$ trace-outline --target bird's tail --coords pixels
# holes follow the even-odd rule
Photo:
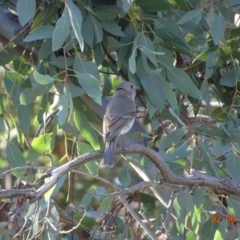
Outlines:
[[[110,168],[114,167],[115,163],[115,158],[116,146],[117,142],[115,137],[112,141],[108,142],[106,142],[106,144],[104,152],[103,158],[100,164],[102,167],[107,166],[112,167]]]

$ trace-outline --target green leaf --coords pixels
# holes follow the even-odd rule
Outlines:
[[[33,75],[33,76],[38,83],[44,85],[46,85],[54,82],[55,81],[57,80],[48,75],[43,75],[38,72],[36,71],[38,70],[34,70]]]
[[[76,76],[78,80],[78,81],[85,92],[96,101],[98,102],[101,99],[102,93],[100,89],[100,87],[101,83],[100,83],[98,70],[96,64],[92,62],[88,62],[84,61],[78,57],[75,60],[74,65],[74,69],[76,72]]]
[[[90,15],[93,23],[94,33],[94,44],[100,43],[103,39],[103,33],[102,28],[99,22],[94,16]]]
[[[130,57],[128,62],[129,64],[129,69],[132,74],[135,74],[136,72],[136,62],[137,50],[135,46],[133,46],[132,53]]]
[[[82,31],[82,36],[85,42],[91,47],[93,46],[94,36],[94,29],[93,22],[90,16],[88,15],[87,14],[85,21],[83,22]]]
[[[25,160],[21,151],[16,146],[11,143],[7,142],[6,153],[6,158],[11,168],[13,168],[21,166],[25,166],[26,164]]]
[[[201,21],[202,13],[202,9],[197,9],[187,12],[180,20],[179,19],[177,23],[179,24],[183,24],[190,20],[194,20],[197,23],[199,23],[200,19]]]
[[[145,72],[143,67],[141,61],[138,61],[137,68],[138,69],[137,74],[143,87],[146,92],[148,97],[153,105],[155,107],[161,111],[163,110],[165,99],[165,95],[163,91],[162,83],[161,82],[161,78],[157,75],[153,76],[148,74]]]
[[[35,96],[33,92],[32,93],[32,88],[25,88],[22,92],[20,96],[20,100],[21,104],[26,105],[28,105],[34,102],[36,98],[36,94]]]
[[[59,68],[60,68],[64,69],[69,67],[73,65],[74,62],[74,58],[69,57],[65,57],[61,56],[57,57],[55,53],[52,53],[51,56],[50,60],[52,61],[48,62],[55,66]]]
[[[159,147],[159,150],[163,151],[167,149],[168,148],[172,147],[177,144],[181,141],[183,137],[186,133],[184,129],[178,129],[168,134],[165,138],[161,139],[159,144],[156,145]]]
[[[215,44],[215,45],[219,44],[220,40],[223,38],[226,25],[226,22],[222,14],[220,12],[217,17],[216,16],[213,22],[211,27],[213,40]]]
[[[121,8],[117,6],[111,5],[113,6],[107,5],[100,5],[94,9],[94,13],[97,18],[102,21],[109,21],[113,20],[117,18],[121,12]]]
[[[217,170],[214,164],[212,155],[210,153],[203,144],[200,143],[199,145],[201,152],[203,161],[203,165],[207,173],[214,176],[218,177],[219,175]]]
[[[137,0],[136,3],[139,6],[146,11],[154,12],[161,11],[169,10],[173,8],[173,6],[171,4],[164,0]]]
[[[69,17],[67,10],[67,8],[65,8],[63,12],[61,17],[60,17],[56,23],[56,27],[53,32],[52,41],[52,51],[56,51],[63,46],[64,43],[68,36],[69,36],[70,32],[70,27],[71,25]]]
[[[78,214],[74,215],[74,221],[77,221],[75,222],[80,223],[76,229],[78,231],[82,231],[88,229],[92,229],[96,224],[96,220],[93,218],[88,217],[83,214]]]
[[[4,80],[5,87],[8,93],[12,93],[12,92],[15,86],[24,81],[22,76],[19,73],[15,72],[5,71]]]
[[[122,0],[122,7],[124,12],[127,13],[131,7],[133,2],[133,0]]]
[[[15,106],[17,110],[18,119],[19,121],[19,125],[21,130],[24,134],[28,134],[29,132],[31,120],[31,106],[29,105],[24,106],[19,104]]]
[[[141,54],[141,56],[142,64],[144,68],[144,69],[148,74],[152,75],[156,75],[162,72],[162,68],[157,68],[153,69],[149,67],[147,59],[147,57],[143,51]],[[151,62],[150,64],[152,65]]]
[[[179,115],[179,109],[177,100],[175,94],[171,88],[171,86],[169,82],[167,82],[162,76],[162,83],[163,91],[166,97],[166,98],[170,104],[176,114]]]
[[[154,46],[151,40],[147,37],[146,37],[144,33],[141,33],[139,38],[138,40],[138,44],[141,46],[140,49],[142,51],[146,54],[149,60],[157,67],[158,67],[156,56],[155,53],[154,55],[155,50]]]
[[[168,67],[167,70],[167,76],[170,82],[172,82],[175,87],[184,93],[194,98],[199,99],[201,98],[201,93],[192,80],[189,76],[189,75],[184,72],[183,70],[172,67]]]
[[[192,57],[193,54],[192,54],[188,45],[184,37],[180,28],[176,22],[176,21],[170,19],[158,18],[155,23],[156,27],[155,34],[160,37],[165,41],[158,41],[159,44],[172,50],[181,52],[191,57]]]
[[[86,153],[88,153],[92,151],[93,151],[92,147],[87,144],[80,142],[78,142],[77,145],[77,150],[78,156],[82,155]],[[91,174],[97,176],[98,174],[98,166],[97,161],[93,160],[92,161],[85,163],[86,168],[87,168],[90,173]]]
[[[68,91],[67,86],[64,86],[63,90],[63,94],[60,99],[59,104],[59,112],[57,117],[59,125],[61,126],[62,125],[67,121],[68,114],[68,110],[69,100],[71,96],[69,96],[70,93]]]
[[[226,168],[229,175],[230,176],[237,182],[239,182],[240,180],[240,176],[239,172],[240,166],[240,160],[239,156],[238,156],[235,154],[233,152],[227,161],[226,164]]]
[[[200,228],[200,239],[214,239],[214,237],[215,233],[219,226],[219,224],[217,223],[213,223],[213,222],[210,217],[202,226],[202,228]]]
[[[215,108],[210,114],[210,117],[219,121],[226,121],[228,119],[229,113],[221,107],[219,107]]]
[[[123,31],[121,31],[119,26],[115,21],[111,21],[109,22],[101,22],[101,25],[103,29],[112,34],[116,36],[123,37],[125,37],[125,35]]]
[[[210,136],[214,137],[218,137],[226,140],[228,137],[224,131],[218,127],[214,125],[199,124],[197,125],[192,125],[192,130],[197,133]]]
[[[75,110],[74,116],[74,120],[77,127],[81,134],[92,146],[94,150],[96,150],[100,149],[100,144],[99,144],[97,136],[95,132],[90,125],[86,117],[83,112],[80,112]]]
[[[65,174],[61,176],[58,180],[56,184],[44,194],[44,198],[46,202],[47,201],[52,197],[55,197],[58,193],[61,187],[62,187],[65,182],[66,178],[67,175]]]
[[[121,170],[120,170],[118,175],[118,179],[120,182],[122,187],[126,188],[130,185],[132,180],[130,175],[129,172],[128,166],[124,166],[126,167],[121,168]]]
[[[0,131],[3,132],[6,130],[6,125],[4,120],[0,117]]]
[[[102,95],[102,93],[100,89],[100,81],[97,79],[92,75],[88,73],[82,74],[84,75],[77,74],[77,78],[83,89],[89,96],[96,100],[96,99],[100,99]]]
[[[50,88],[51,89],[53,85],[53,83],[43,85],[38,83],[37,81],[36,83],[33,87],[32,90],[32,94],[35,96],[41,96],[49,92]]]
[[[33,162],[37,160],[37,158],[46,153],[50,153],[52,151],[51,144],[53,133],[47,133],[33,139],[30,150],[29,151],[27,158],[29,161]]]
[[[82,22],[82,14],[78,7],[71,1],[73,0],[68,0],[67,4],[66,2],[66,8],[67,6],[69,16],[74,33],[76,38],[77,38],[81,51],[83,51],[84,45],[83,39],[81,34]]]
[[[230,39],[237,37],[239,37],[240,33],[240,28],[238,27],[236,28],[234,28],[230,30]]]
[[[7,64],[14,59],[15,53],[10,49],[4,49],[6,50],[1,50],[0,55],[0,66],[3,66]]]
[[[5,94],[0,94],[0,113],[1,115],[4,110],[6,105],[6,101],[7,95]]]
[[[101,210],[109,210],[111,208],[114,201],[114,196],[108,196],[104,198],[101,203],[101,208],[100,206]]]
[[[28,35],[24,40],[24,42],[31,42],[36,40],[40,40],[48,38],[52,38],[52,35],[55,28],[54,26],[42,26],[40,27],[36,30]]]
[[[76,97],[81,96],[85,93],[84,92],[82,88],[78,86],[72,85],[69,84],[68,87],[70,94],[71,92],[71,96],[72,98]],[[56,89],[59,89],[62,93],[63,91],[63,89],[65,85],[64,83],[58,83],[54,85],[58,88]]]
[[[221,77],[220,82],[221,85],[224,86],[231,87],[235,87],[237,83],[237,78],[239,74],[239,68],[235,69],[232,69]]]
[[[17,3],[17,7],[16,5],[18,15],[18,19],[22,26],[23,26],[29,22],[34,16],[36,11],[36,1],[34,0],[18,0]]]
[[[107,47],[108,52],[113,52],[117,50],[121,47],[125,45],[122,43],[121,43],[114,38],[112,37],[107,37],[108,42]]]

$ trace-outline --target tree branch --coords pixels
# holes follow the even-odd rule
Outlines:
[[[163,182],[179,185],[190,186],[201,186],[210,187],[218,190],[218,192],[222,192],[236,195],[240,196],[240,185],[231,178],[219,178],[211,176],[205,174],[192,169],[190,175],[186,176],[176,174],[172,172],[164,160],[153,149],[140,145],[132,145],[128,146],[123,146],[117,149],[117,154],[137,153],[142,154],[146,156],[154,163],[156,167],[161,173],[163,178]],[[14,213],[13,217],[15,217],[22,211],[21,209],[28,206],[39,199],[48,191],[52,188],[63,175],[72,170],[80,165],[84,164],[94,159],[101,158],[103,155],[103,149],[98,151],[94,151],[83,155],[76,158],[75,159],[40,176],[39,180],[40,179],[50,176],[49,180],[43,185],[35,191],[33,190],[25,189],[24,195],[22,191],[21,194],[30,199],[30,200],[26,203]],[[13,190],[0,190],[0,197],[3,198],[9,197],[11,192],[11,197],[18,196],[20,192],[15,190],[15,195]]]

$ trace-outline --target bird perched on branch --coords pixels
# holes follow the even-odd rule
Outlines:
[[[112,98],[107,107],[106,112],[104,116],[103,123],[103,136],[105,144],[104,156],[101,162],[101,167],[106,166],[113,167],[115,164],[115,154],[118,136],[127,133],[131,129],[135,119],[136,115],[136,106],[134,100],[136,93],[136,87],[132,83],[128,82],[122,82],[116,87],[115,92]]]

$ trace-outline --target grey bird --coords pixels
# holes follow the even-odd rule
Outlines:
[[[107,107],[106,112],[104,116],[103,123],[103,136],[105,144],[104,156],[100,164],[102,167],[107,166],[112,168],[115,164],[115,154],[118,136],[127,133],[131,129],[135,119],[136,115],[136,106],[134,100],[136,93],[136,87],[132,83],[128,82],[122,82],[116,87],[115,92],[112,98]]]

